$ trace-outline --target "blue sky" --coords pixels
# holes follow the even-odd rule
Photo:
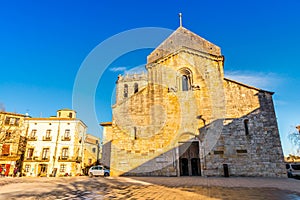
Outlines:
[[[300,1],[294,0],[281,1],[277,0],[262,0],[242,1],[238,0],[222,1],[182,0],[174,1],[92,1],[46,1],[12,1],[0,1],[0,107],[5,107],[6,111],[22,113],[28,112],[32,116],[40,116],[47,117],[55,114],[57,109],[66,108],[72,108],[72,91],[76,75],[82,63],[89,53],[100,43],[110,37],[121,32],[135,28],[146,27],[159,27],[173,29],[178,28],[178,13],[183,12],[183,26],[221,47],[225,60],[225,76],[266,90],[275,91],[274,100],[277,117],[284,153],[295,153],[296,151],[287,138],[288,133],[295,130],[295,125],[300,124],[299,113],[299,102],[300,98],[298,73],[300,64],[300,14],[299,9]],[[113,88],[118,74],[137,66],[145,64],[147,55],[153,49],[144,49],[127,54],[114,61],[105,72],[100,81],[97,89],[95,101],[96,113],[99,122],[111,120],[111,100]],[[99,130],[89,129],[90,133],[100,136]]]

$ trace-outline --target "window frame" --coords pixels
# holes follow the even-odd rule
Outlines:
[[[138,83],[134,83],[134,93],[136,93],[140,90],[139,89]]]
[[[42,153],[42,160],[48,160],[49,158],[50,152],[50,148],[43,148]]]
[[[124,84],[124,88],[123,95],[124,98],[128,98],[128,84]]]
[[[68,165],[64,164],[60,164],[60,170],[59,168],[60,172],[65,172],[66,170],[66,166]]]

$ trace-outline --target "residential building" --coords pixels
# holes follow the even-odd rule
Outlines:
[[[224,57],[221,52],[221,48],[181,26],[147,56],[146,74],[135,74],[119,75],[116,84],[116,102],[112,109],[112,122],[100,123],[104,127],[103,136],[103,155],[104,163],[110,166],[111,175],[152,176],[228,176],[251,176],[286,177],[286,172],[283,160],[283,155],[272,97],[273,92],[268,91],[244,84],[224,77]]]
[[[6,171],[1,173],[9,176],[13,175],[14,168],[18,168],[18,172],[22,169],[23,155],[25,151],[26,141],[25,136],[26,132],[26,128],[24,122],[26,115],[9,112],[0,111],[0,167]]]
[[[70,175],[72,176],[82,174],[83,167],[84,145],[84,139],[86,135],[87,127],[81,120],[76,118],[76,112],[73,110],[67,109],[57,110],[57,115],[49,118],[26,118],[26,122],[28,126],[27,142],[26,151],[24,157],[23,169],[22,173],[26,176],[61,176]]]
[[[90,134],[87,134],[85,138],[84,149],[84,174],[88,175],[88,171],[90,167],[94,165],[99,164],[99,160],[101,155],[100,152],[100,138]]]

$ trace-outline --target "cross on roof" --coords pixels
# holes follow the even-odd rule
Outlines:
[[[181,28],[182,26],[182,13],[179,13],[180,26]]]

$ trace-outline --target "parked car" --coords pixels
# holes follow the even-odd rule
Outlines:
[[[288,163],[286,164],[287,174],[289,178],[291,178],[296,176],[300,176],[300,163]]]
[[[97,176],[110,176],[110,170],[105,168],[104,166],[98,165],[96,166],[92,166],[89,170],[89,175],[90,177]]]

